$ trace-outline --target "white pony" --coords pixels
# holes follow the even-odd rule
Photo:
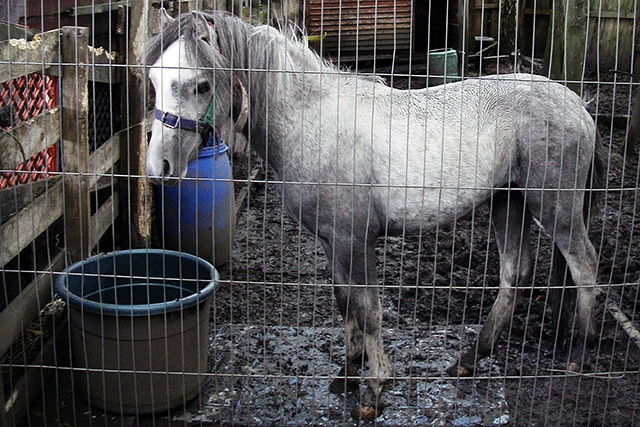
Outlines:
[[[159,181],[184,175],[188,161],[194,159],[211,129],[234,125],[279,177],[286,211],[322,242],[333,272],[334,292],[346,325],[346,363],[331,389],[338,392],[357,386],[358,369],[368,360],[368,386],[353,414],[360,419],[374,419],[381,411],[379,399],[384,383],[393,376],[393,368],[383,348],[381,333],[382,310],[377,287],[375,246],[377,237],[412,230],[417,232],[451,221],[487,201],[492,202],[492,217],[500,258],[500,292],[474,345],[447,371],[453,375],[472,375],[477,360],[491,353],[501,330],[512,318],[518,288],[532,276],[532,256],[528,238],[531,219],[535,217],[554,239],[558,264],[565,262],[575,287],[577,336],[569,356],[568,369],[580,370],[587,343],[595,336],[593,314],[598,256],[587,235],[585,198],[597,174],[597,142],[595,124],[578,96],[561,85],[539,76],[520,74],[473,79],[422,90],[395,90],[378,79],[341,71],[321,59],[303,43],[288,38],[270,26],[253,27],[232,15],[192,12],[173,20],[167,19],[160,34],[148,43],[146,60],[156,93],[156,115],[146,159],[148,176]]]

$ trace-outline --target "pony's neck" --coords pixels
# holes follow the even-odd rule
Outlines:
[[[259,27],[253,29],[253,33],[246,39],[245,52],[237,57],[243,57],[243,63],[234,65],[236,75],[248,91],[250,103],[249,110],[249,129],[245,131],[252,148],[275,170],[279,172],[282,158],[282,141],[289,137],[286,123],[291,113],[304,108],[303,104],[311,102],[313,98],[322,96],[320,75],[323,71],[335,73],[336,69],[326,63],[304,44],[298,41],[287,38],[274,28]]]

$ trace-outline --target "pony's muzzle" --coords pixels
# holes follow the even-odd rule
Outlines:
[[[176,180],[172,179],[173,170],[173,166],[171,162],[166,158],[161,160],[157,159],[154,160],[148,155],[146,165],[146,170],[148,178],[155,184],[164,184],[169,185],[173,184]]]
[[[163,166],[162,173],[163,171],[162,177],[165,178],[166,178],[172,175],[171,174],[172,168],[170,163],[168,160],[164,159],[163,162]]]

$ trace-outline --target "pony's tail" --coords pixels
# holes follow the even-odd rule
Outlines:
[[[552,261],[552,287],[550,291],[550,296],[555,333],[555,340],[556,348],[566,348],[567,339],[570,335],[577,296],[577,290],[567,266],[566,260],[559,249],[554,245]],[[600,190],[604,187],[605,169],[604,157],[602,140],[599,132],[596,127],[596,139],[594,153],[589,173],[583,208],[583,216],[585,224],[588,228],[591,221],[598,213],[600,209],[600,204],[603,194]]]

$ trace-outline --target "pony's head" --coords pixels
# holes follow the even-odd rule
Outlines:
[[[150,41],[146,49],[145,64],[152,64],[149,69],[149,77],[155,90],[154,120],[151,129],[151,137],[146,156],[146,170],[150,178],[156,180],[184,176],[189,162],[197,157],[199,151],[212,135],[217,122],[226,122],[230,114],[229,107],[223,108],[220,97],[229,94],[231,75],[225,75],[228,65],[219,50],[215,24],[211,16],[196,12],[185,14],[176,19],[170,18],[163,9],[161,16],[161,32]]]
[[[245,137],[251,134],[253,148],[259,152],[266,142],[268,117],[278,117],[293,101],[322,96],[321,78],[323,68],[328,72],[339,72],[310,49],[305,40],[299,40],[273,27],[263,25],[255,27],[232,14],[221,12],[210,14],[199,12],[186,13],[175,19],[169,17],[163,9],[161,16],[161,32],[150,40],[146,48],[144,63],[149,66],[149,76],[157,94],[151,140],[147,151],[146,166],[149,177],[155,180],[184,176],[188,162],[195,158],[206,139],[207,133],[214,127],[230,142],[230,147],[237,151],[247,147]],[[244,84],[250,90],[251,100],[247,94]],[[242,131],[242,136],[235,138]]]

